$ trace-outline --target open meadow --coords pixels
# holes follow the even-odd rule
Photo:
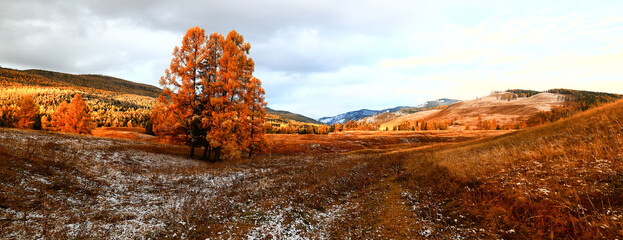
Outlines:
[[[206,238],[330,238],[334,237],[369,238],[377,236],[420,236],[426,224],[419,221],[404,197],[406,193],[396,181],[397,175],[404,171],[403,160],[408,156],[398,150],[423,151],[443,148],[456,143],[502,134],[502,131],[478,131],[462,132],[439,131],[399,133],[391,132],[353,132],[325,135],[269,135],[272,145],[272,155],[263,155],[248,159],[229,159],[215,164],[186,158],[188,147],[127,140],[42,132],[2,129],[0,133],[1,158],[0,226],[3,238],[45,237],[58,238]]]
[[[0,14],[0,239],[245,239],[249,240],[350,239],[524,239],[623,240],[623,1],[226,1],[2,1]]]
[[[188,147],[137,141],[45,132],[2,129],[0,135],[0,238],[67,238],[238,239],[324,239],[503,238],[507,239],[544,238],[577,238],[582,239],[615,238],[623,234],[623,148],[623,102],[619,101],[555,123],[516,131],[474,131],[348,132],[325,135],[270,135],[272,154],[240,159],[228,159],[215,163],[187,158]]]

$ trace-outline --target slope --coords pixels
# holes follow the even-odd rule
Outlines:
[[[549,111],[553,106],[562,105],[568,97],[564,94],[550,93],[541,93],[528,97],[518,97],[511,93],[506,92],[492,94],[488,96],[474,100],[468,100],[453,104],[442,110],[421,119],[425,121],[438,121],[451,120],[456,122],[458,127],[466,125],[476,126],[478,120],[478,116],[481,116],[483,120],[491,119],[495,119],[499,125],[510,125],[524,122],[541,111]]]
[[[482,229],[472,237],[514,239],[532,238],[571,239],[615,239],[623,235],[623,159],[623,99],[613,103],[592,109],[565,120],[516,132],[491,139],[477,141],[430,154],[416,154],[406,167],[408,171],[400,178],[404,187],[409,190],[406,195],[414,209],[429,209],[418,213],[421,217],[428,220],[431,237],[442,238],[464,234],[472,229]]]
[[[77,89],[85,88],[90,89],[94,89],[113,92],[146,96],[157,98],[163,90],[150,85],[133,82],[113,77],[98,75],[78,75],[42,70],[19,70],[4,68],[0,68],[0,86],[14,85],[23,86],[38,86],[61,87],[67,87]]]
[[[400,106],[379,110],[362,109],[344,113],[335,116],[327,117],[323,117],[318,120],[321,122],[330,125],[336,123],[340,123],[342,124],[352,120],[357,121],[364,120],[369,123],[375,123],[379,120],[387,121],[388,119],[392,119],[399,116],[421,111],[428,109],[448,105],[459,101],[458,100],[443,98],[432,101],[428,101],[415,107],[405,106]]]
[[[366,117],[368,117],[378,113],[385,110],[378,111],[380,110],[359,109],[361,110],[352,111],[329,117],[325,117],[319,118],[318,122],[321,122],[325,124],[331,125],[335,123],[339,123],[341,124],[354,120],[356,121]]]
[[[41,108],[41,115],[37,120],[48,118],[63,101],[69,102],[75,94],[80,94],[88,105],[96,122],[99,127],[122,127],[131,126],[136,127],[145,125],[149,118],[149,112],[161,90],[155,87],[106,76],[92,75],[76,75],[40,70],[29,70],[23,71],[11,69],[0,68],[0,106],[14,106],[23,95],[30,95]]]
[[[369,120],[380,122],[380,130],[389,129],[406,122],[413,124],[417,121],[422,122],[451,122],[449,129],[462,130],[466,128],[473,129],[478,125],[480,119],[491,122],[495,121],[500,128],[518,128],[537,125],[546,122],[552,122],[562,118],[567,118],[578,112],[581,112],[604,103],[612,102],[623,97],[622,95],[609,93],[564,89],[552,89],[542,92],[530,90],[512,89],[505,92],[495,92],[488,96],[472,100],[461,101],[439,110],[425,111],[409,114],[396,115],[388,117],[381,115],[376,116]]]
[[[274,115],[287,120],[292,120],[304,123],[319,124],[323,124],[313,119],[300,114],[293,113],[288,111],[280,110],[275,110],[267,107],[266,109],[266,113]]]
[[[428,101],[419,105],[416,107],[402,107],[393,111],[382,111],[372,116],[361,119],[368,123],[375,123],[381,125],[381,129],[383,130],[387,127],[390,129],[404,121],[409,120],[415,118],[419,119],[432,113],[433,112],[427,112],[428,110],[439,109],[445,106],[450,105],[460,101],[453,99],[443,98],[432,101]],[[388,124],[388,122],[397,122],[394,124]]]

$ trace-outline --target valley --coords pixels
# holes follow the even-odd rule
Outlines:
[[[215,162],[197,155],[189,158],[190,146],[152,132],[154,95],[146,91],[158,90],[112,78],[111,82],[101,85],[91,79],[108,77],[88,75],[71,75],[42,71],[0,69],[4,87],[0,89],[0,122],[11,126],[17,122],[25,96],[30,96],[39,105],[41,122],[59,108],[59,103],[79,94],[85,96],[85,104],[97,126],[86,135],[53,132],[51,127],[38,130],[0,128],[0,239],[40,238],[65,239],[79,238],[134,239],[400,239],[481,239],[570,238],[589,239],[613,238],[623,235],[623,187],[623,138],[623,103],[618,94],[559,89],[545,91],[511,90],[497,92],[472,100],[439,99],[416,107],[398,107],[381,111],[361,110],[338,115],[327,125],[299,114],[267,108],[264,126],[266,151],[249,157],[244,154],[231,155]],[[197,146],[196,152],[203,153],[203,146]]]
[[[6,112],[28,94],[40,105],[42,120],[57,108],[60,101],[78,94],[84,95],[97,126],[87,135],[0,128],[0,239],[39,238],[65,239],[72,238],[232,239],[328,239],[339,238],[362,239],[473,239],[523,239],[530,235],[539,238],[612,238],[623,234],[622,172],[623,118],[621,95],[563,89],[554,89],[542,92],[523,90],[500,91],[472,100],[441,99],[414,107],[398,107],[380,111],[360,110],[334,116],[330,126],[299,114],[266,108],[266,152],[252,157],[228,156],[216,163],[199,157],[189,158],[190,147],[150,132],[150,112],[155,100],[150,88],[111,78],[118,88],[95,84],[92,75],[78,76],[42,71],[0,69],[4,87],[0,89],[0,99]],[[9,111],[0,115],[5,122],[12,119]]]
[[[496,131],[487,131],[464,134],[438,132],[420,133],[389,133],[359,132],[325,135],[269,135],[273,148],[272,154],[246,159],[231,159],[215,164],[186,158],[188,147],[117,139],[7,129],[0,131],[0,145],[2,172],[0,199],[1,238],[21,238],[27,236],[51,238],[193,238],[204,237],[233,238],[328,238],[332,236],[371,237],[380,232],[390,233],[390,226],[376,223],[396,216],[377,214],[404,200],[395,179],[402,170],[406,152],[424,152],[447,147],[458,143],[502,134]],[[400,207],[402,216],[412,224],[406,233],[420,233],[423,226],[405,207]],[[397,202],[377,203],[388,194]],[[388,185],[395,189],[388,193]],[[353,217],[357,217],[358,221],[349,221]]]
[[[277,238],[299,239],[360,238],[426,239],[431,238],[491,238],[522,239],[527,236],[563,238],[570,235],[579,238],[614,238],[623,232],[622,172],[623,150],[623,102],[618,101],[551,124],[515,131],[425,131],[417,132],[353,131],[323,135],[269,135],[272,154],[226,160],[214,163],[187,158],[188,147],[133,140],[116,139],[35,131],[0,129],[0,219],[1,238],[43,237],[48,238],[164,238],[216,239],[241,238],[254,239]],[[112,132],[125,129],[107,129]]]
[[[623,27],[622,1],[282,1],[32,1],[4,1],[0,10],[0,229],[0,240],[45,239],[180,239],[187,240],[244,239],[250,240],[365,239],[478,239],[515,240],[534,239],[623,240]]]

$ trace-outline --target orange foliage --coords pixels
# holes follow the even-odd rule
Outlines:
[[[181,142],[183,138],[183,132],[179,132],[182,129],[174,127],[180,122],[177,115],[167,109],[171,106],[169,102],[164,95],[161,95],[152,109],[150,117],[150,121],[152,124],[152,131],[156,136],[160,136],[167,137],[170,142]]]
[[[232,30],[226,38],[215,32],[206,38],[204,29],[193,27],[187,31],[181,48],[175,47],[171,64],[159,82],[164,88],[162,96],[152,111],[151,117],[154,133],[180,139],[191,146],[191,157],[194,156],[194,149],[196,145],[204,146],[204,158],[220,159],[222,151],[226,156],[235,156],[244,151],[251,153],[265,151],[267,142],[264,138],[265,128],[265,112],[264,91],[261,87],[261,81],[253,77],[254,63],[252,59],[247,57],[251,45],[244,42],[243,36]]]
[[[477,129],[482,130],[501,130],[501,128],[498,124],[496,119],[482,120],[482,118],[480,115],[478,116]]]
[[[80,134],[90,134],[92,130],[96,127],[88,108],[80,95],[76,94],[70,104],[63,102],[53,114],[50,123],[49,129],[56,131]]]
[[[175,132],[183,132],[184,139],[191,147],[190,157],[194,157],[194,149],[199,139],[200,134],[199,125],[201,122],[200,116],[203,106],[200,102],[199,88],[200,82],[203,77],[203,63],[205,56],[205,31],[197,26],[189,29],[183,39],[182,47],[175,47],[169,69],[165,69],[165,75],[160,79],[160,84],[165,86],[163,94],[171,99],[171,106],[167,109],[173,113],[178,121],[171,127],[176,128]]]
[[[265,129],[262,128],[265,121],[266,114],[265,110],[266,104],[264,101],[264,91],[261,87],[261,82],[256,78],[252,78],[247,87],[247,92],[245,102],[249,104],[247,109],[249,131],[247,131],[249,135],[248,138],[249,142],[248,144],[249,158],[255,150],[256,151],[262,153],[267,151],[268,145],[265,135]]]
[[[10,106],[1,106],[0,109],[0,127],[13,127],[14,124],[16,120],[16,110],[14,107]]]
[[[18,117],[19,119],[17,123],[17,128],[24,129],[33,129],[35,121],[39,118],[39,107],[34,101],[30,95],[24,95],[18,104]]]

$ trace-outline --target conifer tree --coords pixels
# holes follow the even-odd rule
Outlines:
[[[63,101],[50,117],[51,117],[50,123],[49,125],[49,129],[53,131],[63,131],[65,123],[63,118],[67,116],[68,108],[68,103],[65,101]]]
[[[183,39],[182,47],[175,47],[169,69],[166,69],[165,74],[161,79],[160,83],[165,89],[163,93],[171,99],[171,105],[168,109],[181,121],[172,126],[180,131],[185,132],[185,140],[191,147],[190,157],[193,157],[196,144],[200,136],[200,129],[202,106],[198,93],[201,93],[200,84],[205,75],[204,66],[206,55],[205,42],[205,31],[197,26],[189,29]]]
[[[95,127],[95,122],[94,122],[86,104],[79,93],[75,95],[70,104],[63,102],[52,115],[52,119],[50,123],[52,130],[57,131],[79,134],[90,134]]]
[[[21,129],[33,129],[36,120],[38,120],[40,111],[38,106],[30,95],[24,95],[21,99],[18,104],[18,115],[19,119],[17,123],[17,127]]]
[[[248,137],[249,141],[248,145],[249,157],[250,159],[254,151],[261,152],[265,152],[267,149],[267,143],[265,137],[265,129],[263,126],[265,122],[265,118],[266,114],[265,110],[266,104],[264,101],[264,91],[261,87],[261,82],[256,78],[253,77],[247,88],[247,97],[245,100],[248,104],[248,116],[249,124]]]
[[[204,158],[210,158],[218,161],[221,157],[221,153],[234,157],[242,151],[248,151],[250,156],[255,152],[260,152],[266,150],[265,129],[265,103],[263,97],[264,93],[259,79],[253,78],[254,62],[248,56],[250,44],[244,42],[244,37],[232,30],[226,38],[216,32],[206,37],[203,29],[195,27],[188,30],[181,48],[175,47],[171,64],[159,82],[165,90],[152,110],[151,117],[152,128],[155,135],[180,137],[191,146],[191,157],[194,156],[195,145],[204,145]]]
[[[0,127],[13,127],[16,120],[15,118],[16,116],[16,110],[14,107],[10,106],[0,106]]]

